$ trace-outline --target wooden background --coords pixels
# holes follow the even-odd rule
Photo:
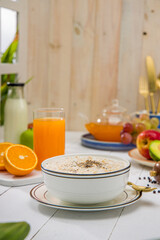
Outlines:
[[[29,106],[30,118],[32,122],[32,110],[38,107],[64,107],[66,115],[67,130],[84,130],[85,119],[82,115],[86,116],[90,119],[94,119],[102,110],[106,106],[110,105],[112,99],[118,98],[122,106],[126,107],[129,113],[140,109],[144,109],[144,99],[138,94],[139,76],[146,76],[145,57],[148,55],[152,56],[155,62],[157,75],[160,73],[160,0],[28,0],[28,78],[34,75],[34,79],[28,84],[27,91],[27,98]]]

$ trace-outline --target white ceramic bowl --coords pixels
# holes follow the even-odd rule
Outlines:
[[[94,204],[102,202],[111,200],[115,198],[123,192],[126,186],[128,180],[130,168],[130,161],[116,157],[104,155],[86,154],[71,154],[69,155],[63,155],[51,158],[48,159],[42,162],[41,167],[43,174],[44,178],[44,182],[49,192],[55,197],[63,201],[79,204]],[[74,157],[77,156],[85,156],[100,158],[102,157],[113,160],[120,161],[124,161],[126,166],[122,169],[117,170],[113,172],[92,174],[76,174],[61,172],[56,171],[47,169],[48,163],[52,162],[53,165],[55,161],[70,157]]]

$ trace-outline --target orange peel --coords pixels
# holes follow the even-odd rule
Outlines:
[[[4,142],[0,143],[0,170],[5,170],[4,159],[4,153],[8,147],[12,145],[12,143],[8,142]]]

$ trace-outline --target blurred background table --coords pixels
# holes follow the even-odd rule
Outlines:
[[[148,239],[159,239],[160,237],[159,223],[160,201],[160,195],[156,190],[156,195],[152,192],[148,193],[143,193],[141,198],[136,203],[129,206],[112,210],[93,212],[84,212],[60,210],[44,206],[33,200],[30,196],[30,191],[36,184],[30,185],[16,187],[9,187],[0,185],[0,222],[4,222],[25,221],[29,223],[31,227],[31,229],[26,239],[42,240],[46,239],[48,240],[52,239],[57,240],[80,240],[84,239],[91,240],[104,240],[108,239],[112,240],[117,239],[129,240]],[[80,140],[83,132],[66,132],[66,153],[90,153],[107,154],[129,159],[131,162],[131,168],[129,180],[140,185],[146,185],[150,168],[138,164],[132,161],[126,152],[115,152],[96,150],[82,146]],[[158,184],[156,188],[160,188]]]

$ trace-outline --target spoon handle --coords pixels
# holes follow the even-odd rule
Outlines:
[[[150,192],[156,189],[157,188],[154,188],[142,186],[137,185],[131,182],[126,183],[131,186],[134,190],[139,191],[146,192]]]

